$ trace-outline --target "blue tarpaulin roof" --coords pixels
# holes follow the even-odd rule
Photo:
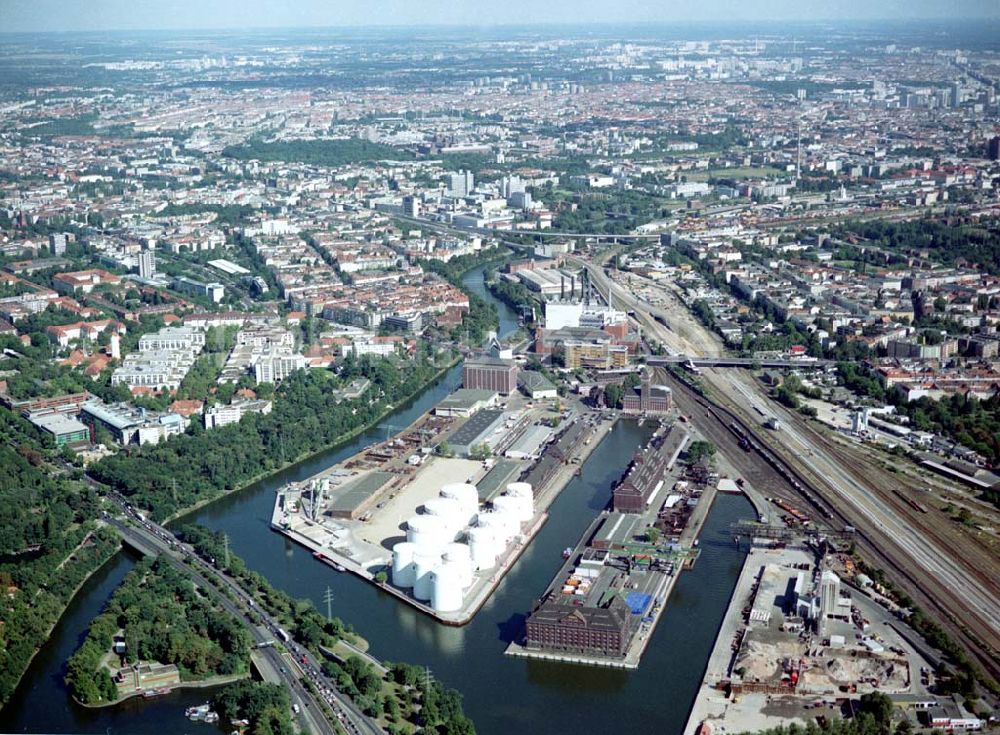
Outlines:
[[[650,603],[652,597],[650,594],[635,592],[629,592],[626,596],[626,603],[629,607],[633,615],[642,615]]]

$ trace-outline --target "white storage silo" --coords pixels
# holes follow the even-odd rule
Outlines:
[[[534,516],[534,498],[531,483],[518,482],[508,484],[506,494],[517,499],[520,507],[519,518],[522,522],[527,522]]]
[[[496,547],[503,547],[509,537],[508,532],[508,525],[502,514],[494,510],[495,511],[480,513],[477,522],[477,527],[489,529],[495,538]]]
[[[437,517],[441,519],[445,535],[452,537],[442,540],[449,541],[453,540],[454,536],[467,522],[463,520],[459,502],[453,499],[440,497],[434,497],[427,500],[423,506],[425,514]]]
[[[443,486],[440,492],[441,497],[453,499],[458,501],[462,509],[463,514],[467,515],[466,523],[472,523],[479,508],[479,498],[478,491],[475,485],[464,483],[451,483]]]
[[[394,545],[392,551],[392,584],[398,587],[405,588],[413,587],[415,578],[414,556],[419,547],[415,544],[410,542],[401,542]]]
[[[508,495],[504,495],[494,499],[493,504],[495,513],[509,518],[505,518],[505,526],[511,529],[510,537],[514,535],[520,531],[520,523],[527,519],[523,518],[524,508],[523,499]]]
[[[443,524],[440,518],[428,515],[417,515],[410,518],[407,522],[407,541],[418,545],[423,548],[429,548],[442,545],[445,541]]]
[[[437,612],[451,612],[459,610],[462,606],[463,600],[463,594],[459,570],[453,566],[446,564],[442,564],[434,569],[429,575],[430,582],[431,606]]]
[[[437,552],[424,549],[417,549],[414,558],[414,575],[413,594],[416,599],[426,601],[431,599],[431,572],[441,564],[441,555]]]
[[[489,569],[495,566],[497,554],[495,537],[492,529],[485,527],[477,527],[470,529],[468,536],[472,567],[477,570]]]
[[[444,549],[443,558],[444,565],[455,567],[458,571],[461,584],[463,588],[469,587],[472,582],[472,569],[471,552],[470,548],[466,543],[449,543]]]

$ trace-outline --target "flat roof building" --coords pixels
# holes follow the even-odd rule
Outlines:
[[[63,413],[55,412],[41,414],[29,415],[28,419],[32,424],[53,437],[57,446],[63,446],[67,444],[88,441],[90,437],[90,431],[87,425],[74,418]]]
[[[473,448],[486,442],[498,428],[502,427],[504,420],[504,412],[499,409],[484,409],[475,414],[447,439],[448,443],[457,456],[468,456]]]
[[[435,416],[469,417],[483,409],[496,406],[499,399],[497,392],[491,390],[468,388],[460,388],[440,401],[435,409]]]
[[[463,367],[463,387],[470,388],[491,390],[503,395],[509,395],[517,390],[518,367],[516,361],[484,356],[466,360]]]
[[[398,476],[390,472],[374,471],[349,481],[338,487],[331,489],[330,494],[331,501],[327,504],[326,511],[334,518],[357,519],[368,510],[390,485],[398,481]]]

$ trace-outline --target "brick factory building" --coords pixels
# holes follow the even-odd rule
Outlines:
[[[518,365],[512,360],[489,357],[478,357],[466,360],[463,367],[463,387],[493,391],[502,395],[510,395],[517,390]]]
[[[558,595],[551,595],[539,603],[526,621],[526,647],[619,657],[623,655],[630,639],[630,626],[632,622],[629,608],[623,600],[616,595],[606,607],[575,606],[572,601],[559,599]]]
[[[690,434],[685,430],[674,427],[667,430],[666,436],[656,437],[647,447],[636,453],[623,481],[613,490],[613,508],[615,512],[638,513],[645,511],[652,500],[664,484],[664,479],[687,443]]]
[[[672,392],[669,386],[652,384],[650,376],[647,372],[642,378],[640,386],[626,391],[623,397],[622,411],[626,414],[663,414],[669,412],[672,407]]]

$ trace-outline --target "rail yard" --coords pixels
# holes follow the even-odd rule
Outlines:
[[[734,461],[740,470],[762,479],[769,475],[773,494],[809,507],[811,511],[834,527],[852,526],[857,529],[857,544],[863,553],[890,574],[904,580],[918,605],[937,613],[946,629],[966,646],[988,673],[996,677],[1000,667],[996,654],[999,615],[997,577],[989,571],[996,566],[983,549],[969,551],[971,558],[956,559],[948,552],[954,541],[939,513],[922,513],[898,495],[900,480],[869,463],[859,467],[859,458],[791,415],[784,417],[781,442],[803,435],[797,447],[786,446],[756,426],[757,421],[736,405],[714,397],[711,402],[678,379],[670,381],[680,410],[690,411],[693,423],[719,445],[739,449],[739,439],[730,427],[735,422],[746,436],[757,437],[757,450],[743,452]],[[837,460],[837,467],[827,461],[818,470],[819,456],[811,443],[817,442]],[[854,491],[845,497],[828,487],[829,478],[837,478]],[[925,573],[915,571],[914,561]]]

